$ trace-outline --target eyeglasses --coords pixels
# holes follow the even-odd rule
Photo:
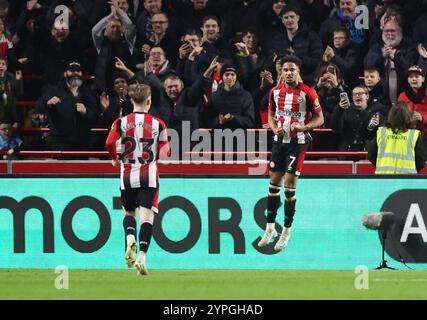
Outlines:
[[[383,29],[383,33],[395,33],[398,31],[395,29]]]
[[[153,21],[150,23],[155,24],[165,24],[169,22],[167,21]]]
[[[356,96],[362,96],[368,93],[364,92],[356,92],[351,95],[358,97]]]
[[[11,128],[0,128],[0,131],[10,131],[13,129]]]

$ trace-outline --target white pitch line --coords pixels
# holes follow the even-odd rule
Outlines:
[[[427,282],[427,279],[422,278],[418,279],[384,279],[376,278],[372,280],[375,282],[410,282],[408,281],[417,282]]]

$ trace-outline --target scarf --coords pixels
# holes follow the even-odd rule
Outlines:
[[[363,43],[366,38],[365,30],[356,28],[355,24],[355,20],[352,19],[346,16],[344,16],[341,10],[337,10],[336,14],[339,20],[340,20],[344,23],[350,34],[350,37],[352,41],[358,44],[359,44]]]
[[[207,104],[212,94],[217,91],[218,87],[222,84],[222,79],[219,73],[215,71],[211,77],[212,82],[212,86],[211,87],[207,89],[206,93],[204,95],[204,100],[205,104]]]
[[[416,104],[422,103],[423,99],[424,101],[426,90],[426,82],[424,82],[418,92],[418,93],[415,92],[408,83],[406,85],[404,90],[409,100]]]
[[[6,57],[9,49],[11,49],[13,46],[13,44],[6,38],[4,34],[3,33],[0,37],[0,57]]]

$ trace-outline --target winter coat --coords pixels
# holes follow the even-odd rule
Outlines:
[[[83,85],[80,87],[78,96],[74,98],[67,85],[64,78],[57,86],[51,88],[36,101],[36,112],[41,113],[48,114],[51,133],[53,140],[57,142],[80,144],[84,145],[88,143],[91,134],[90,129],[95,120],[99,110],[98,101],[93,91]],[[47,102],[56,95],[61,101],[58,105],[47,107]],[[86,108],[87,112],[84,116],[76,110],[76,103],[82,103]]]
[[[254,113],[254,103],[251,94],[242,88],[237,81],[236,84],[230,91],[226,91],[223,84],[219,86],[218,90],[212,94],[205,111],[206,124],[208,128],[231,128],[229,129],[241,128],[245,129],[254,127],[255,116]],[[234,116],[234,119],[221,125],[217,117],[221,114],[225,115],[229,113]]]

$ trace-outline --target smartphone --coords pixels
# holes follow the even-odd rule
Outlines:
[[[341,92],[340,95],[340,102],[346,100],[349,102],[349,98],[347,93],[345,92]]]
[[[336,75],[336,71],[335,67],[331,66],[328,66],[326,70],[328,72],[332,74]]]

